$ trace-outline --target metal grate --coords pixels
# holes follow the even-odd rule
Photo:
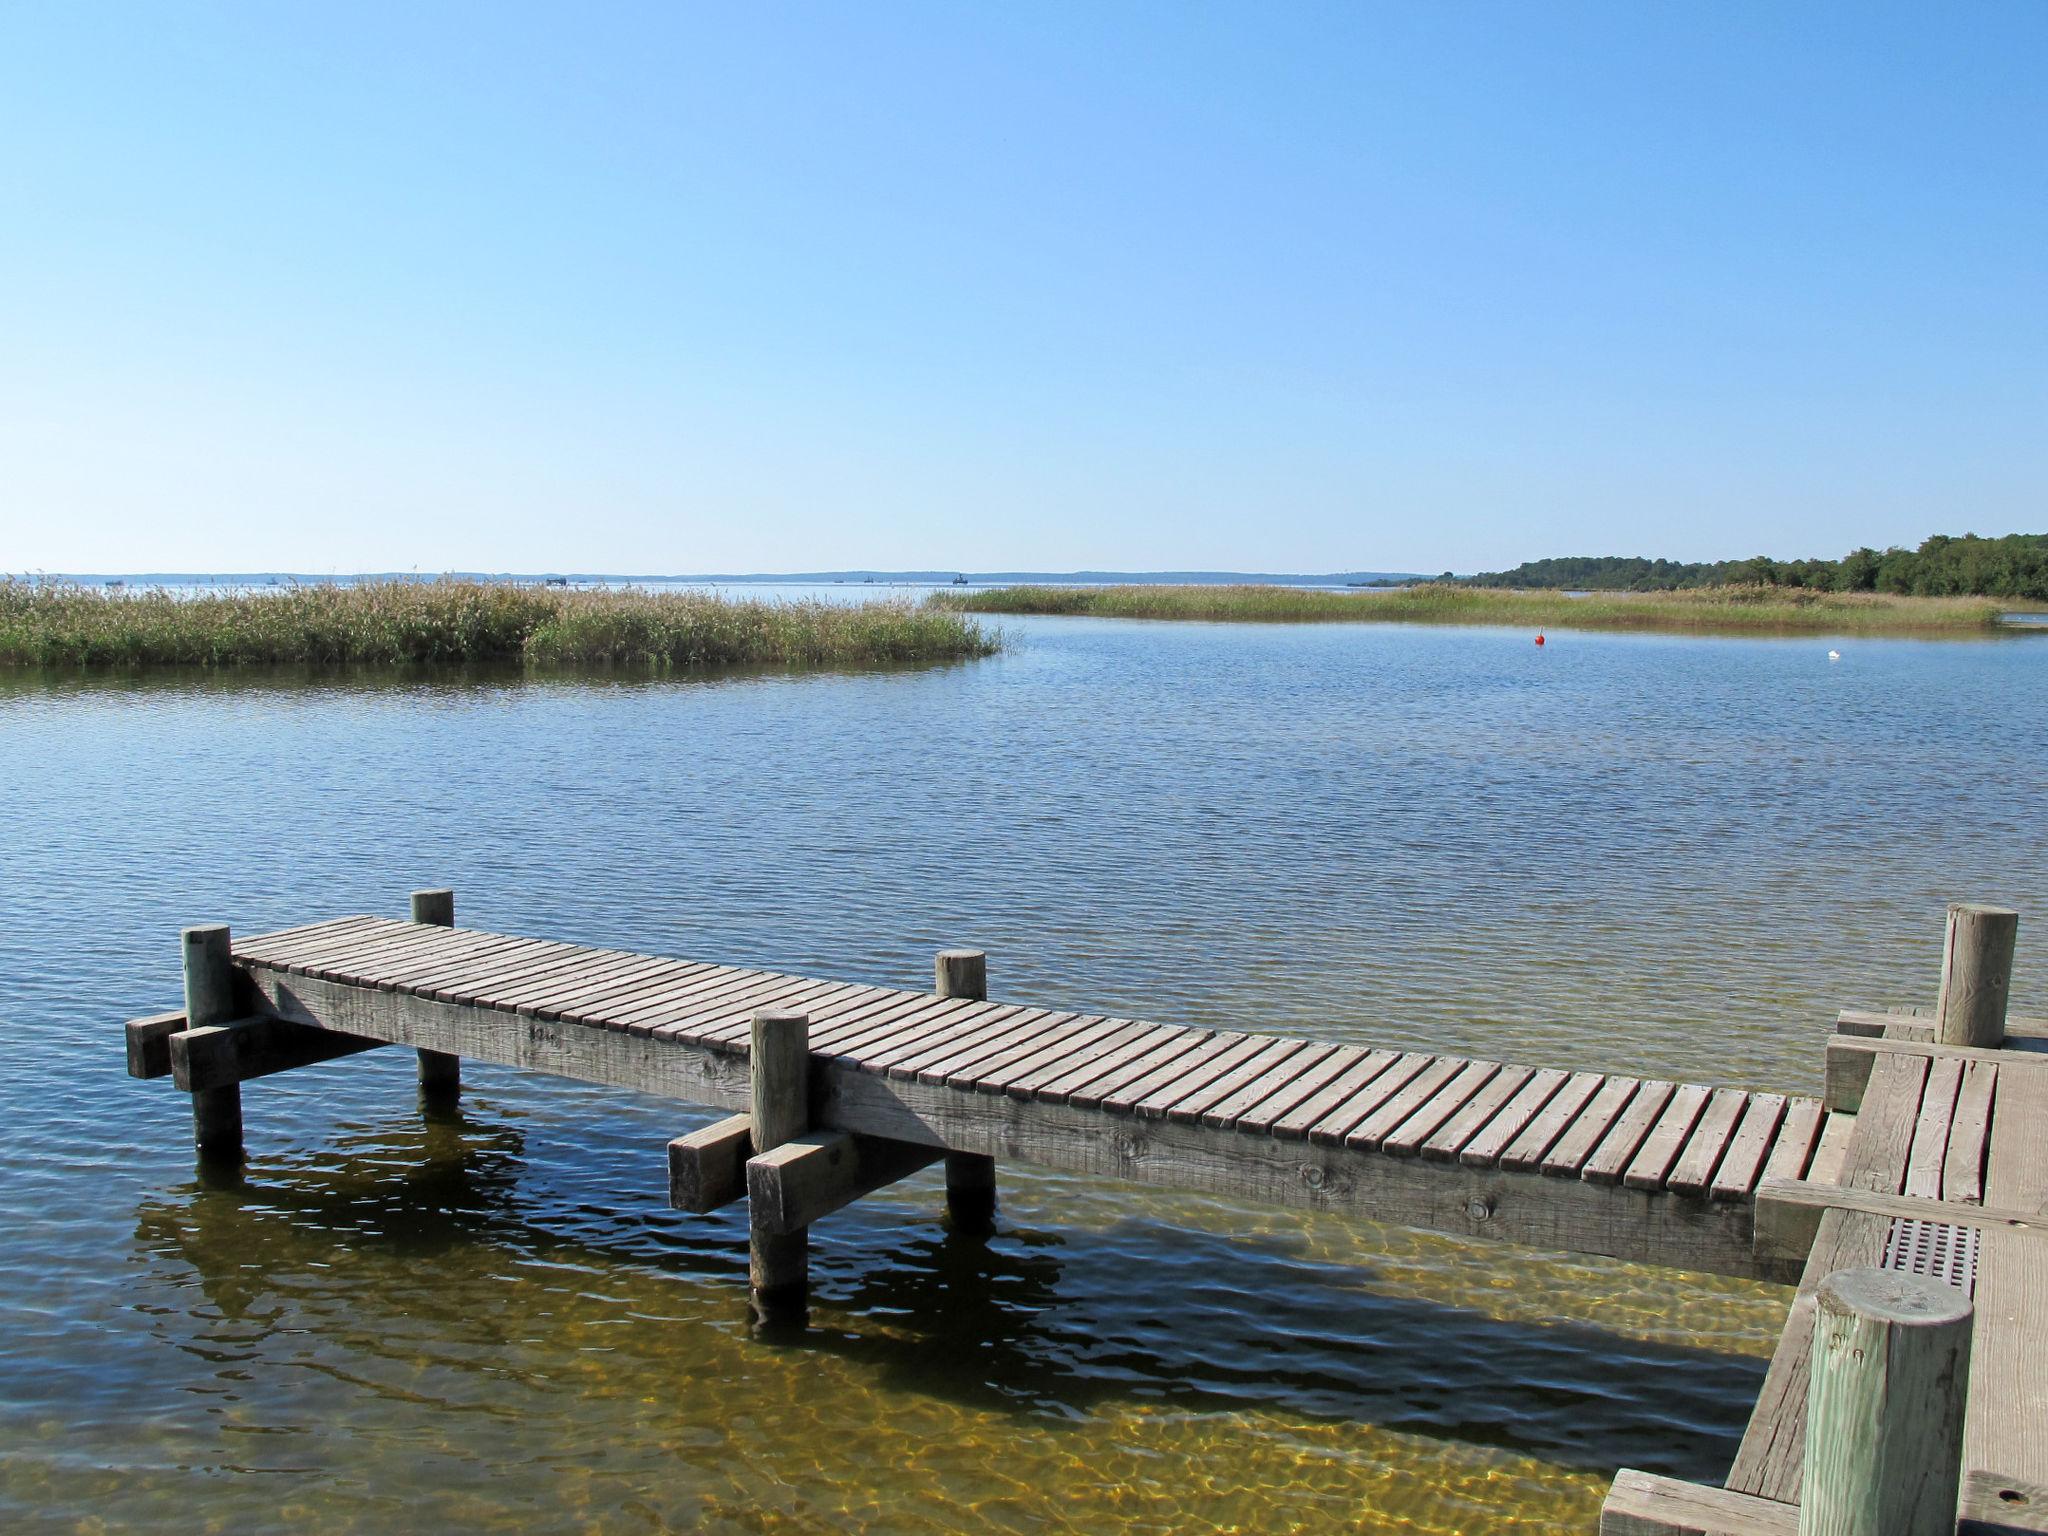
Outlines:
[[[1936,1221],[1897,1218],[1892,1221],[1887,1237],[1882,1267],[1930,1277],[1948,1284],[1973,1298],[1978,1262],[1980,1232],[1977,1228]]]

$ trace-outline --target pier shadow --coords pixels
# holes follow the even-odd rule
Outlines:
[[[603,1168],[604,1191],[586,1189],[588,1155],[561,1190],[527,1161],[524,1134],[486,1112],[444,1111],[339,1137],[330,1150],[287,1166],[204,1175],[137,1209],[135,1241],[152,1263],[180,1268],[215,1313],[209,1326],[158,1321],[168,1338],[210,1360],[219,1328],[259,1352],[267,1333],[329,1332],[357,1352],[445,1350],[466,1371],[547,1377],[581,1330],[604,1329],[608,1380],[686,1381],[714,1353],[722,1370],[805,1370],[804,1358],[833,1358],[870,1380],[878,1401],[916,1393],[975,1409],[1084,1424],[1099,1410],[1134,1404],[1180,1414],[1261,1412],[1485,1446],[1596,1474],[1623,1465],[1714,1482],[1725,1473],[1766,1368],[1763,1360],[1633,1339],[1577,1322],[1532,1325],[1375,1288],[1372,1267],[1314,1260],[1283,1240],[1194,1230],[1138,1216],[1105,1229],[1050,1231],[1004,1223],[992,1239],[947,1233],[933,1188],[928,1222],[887,1203],[845,1211],[813,1230],[810,1324],[771,1343],[745,1343],[745,1208],[693,1218],[660,1205],[660,1148],[644,1147],[644,1199]]]

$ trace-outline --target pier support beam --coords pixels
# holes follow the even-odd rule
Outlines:
[[[949,1151],[945,1156],[946,1200],[949,1221],[956,1232],[982,1236],[993,1230],[996,1201],[995,1163],[992,1156]],[[987,999],[986,952],[972,949],[940,950],[935,959],[935,990],[940,997],[979,1000]]]
[[[809,1130],[808,1016],[800,1012],[761,1009],[752,1019],[750,1047],[750,1139],[756,1158]],[[774,1231],[763,1210],[750,1202],[750,1287],[755,1318],[763,1324],[800,1321],[806,1311],[808,1285],[808,1229]]]
[[[418,1052],[418,1081],[422,1093],[431,1100],[444,1101],[458,1097],[460,1090],[460,1058],[453,1054],[422,1048]],[[450,887],[414,890],[410,896],[411,920],[417,924],[452,927],[454,923],[454,894]]]
[[[186,1027],[196,1029],[226,1024],[236,1017],[230,928],[223,924],[191,926],[181,931]],[[195,1143],[201,1158],[220,1161],[239,1161],[245,1153],[239,1082],[199,1089],[192,1093]]]
[[[1948,1536],[1955,1530],[1972,1325],[1972,1304],[1960,1291],[1924,1276],[1871,1267],[1837,1271],[1822,1282],[1817,1292],[1799,1521],[1800,1536]]]
[[[2005,1041],[2010,977],[2015,952],[2018,915],[2014,909],[1959,902],[1948,907],[1939,1001],[1936,1008],[1934,1038],[1939,1044],[1996,1049]]]

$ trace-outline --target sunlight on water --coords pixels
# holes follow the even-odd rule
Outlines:
[[[1716,1481],[1726,1470],[1784,1312],[1786,1291],[1005,1167],[1001,1232],[987,1243],[947,1234],[934,1173],[885,1191],[817,1228],[810,1329],[771,1343],[746,1329],[744,1213],[691,1218],[666,1209],[662,1144],[709,1113],[478,1067],[459,1112],[421,1113],[404,1052],[381,1051],[249,1087],[250,1164],[238,1179],[195,1176],[180,1096],[122,1075],[118,1022],[176,999],[175,928],[217,918],[250,932],[356,909],[400,913],[410,885],[453,883],[465,924],[913,985],[944,943],[985,944],[997,994],[1181,1021],[1810,1090],[1835,1007],[1929,994],[1943,901],[1968,895],[2048,911],[2048,786],[2034,773],[2048,652],[2026,641],[1962,645],[1800,642],[1554,636],[1543,654],[1507,633],[1022,623],[996,662],[927,672],[673,680],[16,680],[0,684],[0,757],[16,825],[0,890],[0,1012],[20,1049],[1,1057],[0,1523],[19,1530],[1142,1531],[1588,1529],[1617,1465]],[[2015,999],[2042,1012],[2042,950],[2023,936]]]

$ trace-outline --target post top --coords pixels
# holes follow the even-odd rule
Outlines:
[[[229,933],[229,925],[222,923],[188,925],[180,930],[182,940],[187,943],[200,943],[215,935],[225,935]]]
[[[2010,917],[2016,920],[2019,915],[2017,909],[1993,903],[1965,902],[1950,902],[1946,910],[1951,914],[1968,914],[1978,916],[2001,917]]]
[[[786,1008],[770,1008],[757,1008],[752,1017],[755,1024],[808,1024],[808,1013],[802,1010]]]
[[[415,888],[410,894],[414,897],[436,897],[447,896],[451,897],[454,893],[452,887]]]
[[[952,960],[986,959],[986,952],[980,949],[960,947],[943,949],[938,952],[939,959]]]
[[[1909,1327],[1941,1327],[1970,1321],[1974,1306],[1963,1292],[1929,1276],[1872,1267],[1859,1267],[1838,1271],[1825,1278],[1817,1291],[1817,1305],[1825,1312],[1851,1314],[1890,1324]]]

